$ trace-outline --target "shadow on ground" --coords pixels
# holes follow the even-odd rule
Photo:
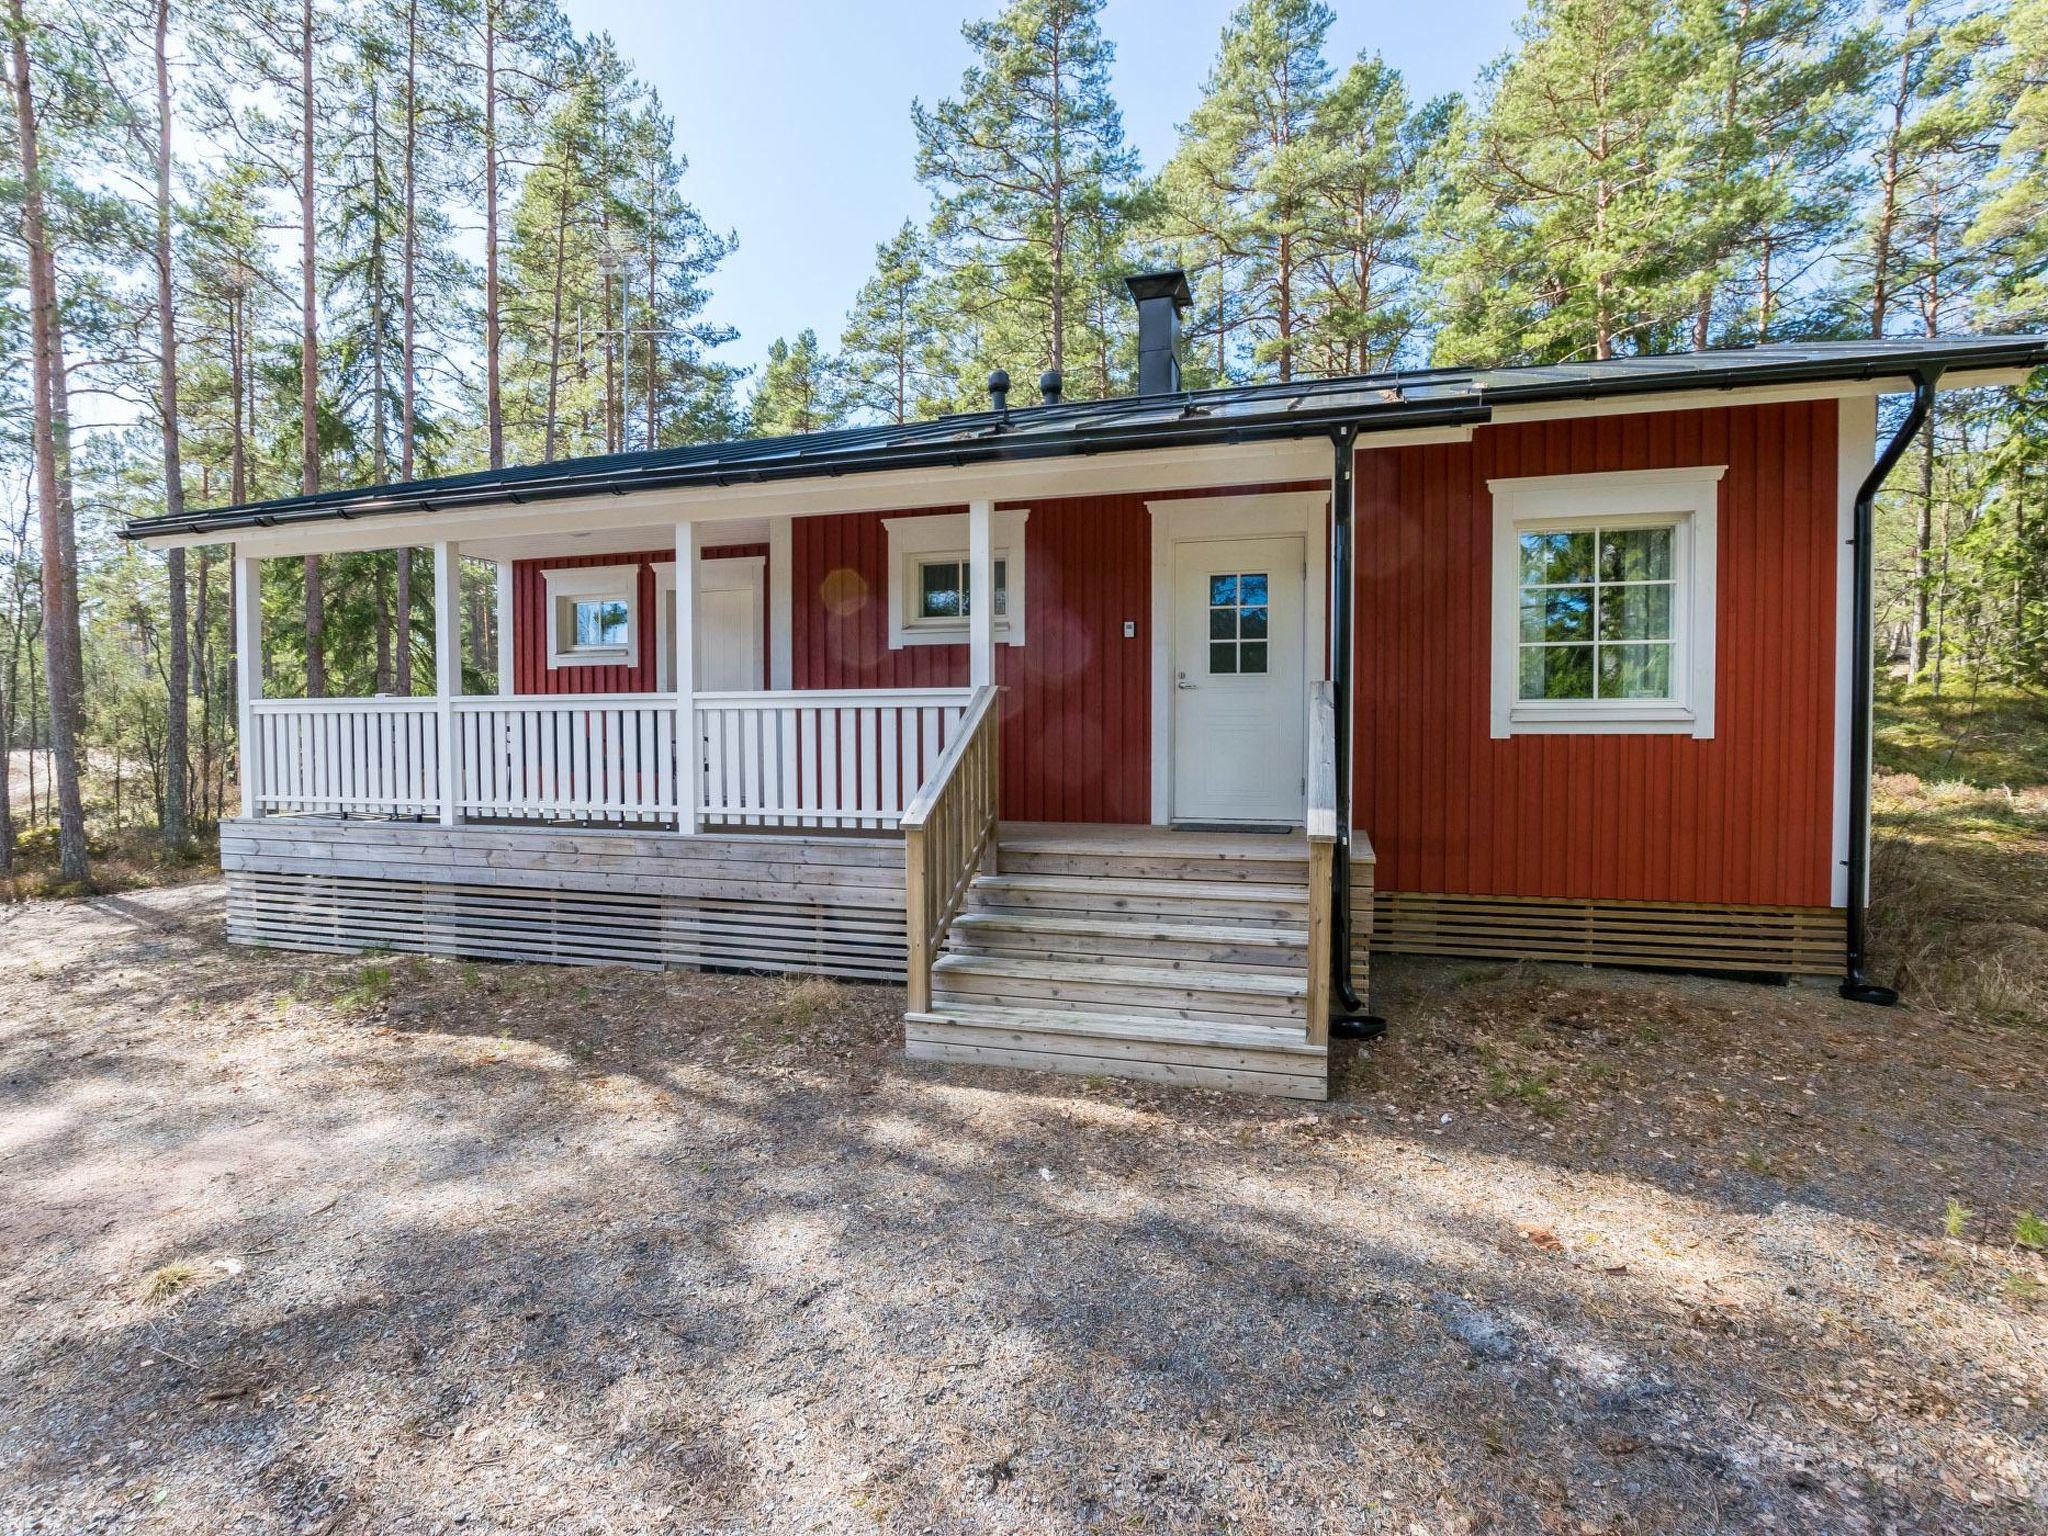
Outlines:
[[[1848,1010],[1829,995],[1659,978],[1410,964],[1381,968],[1393,1035],[1344,1064],[1329,1108],[905,1064],[893,1049],[900,991],[809,982],[240,953],[219,943],[217,893],[193,890],[21,910],[0,931],[0,1158],[13,1199],[0,1213],[0,1530],[550,1530],[1984,1530],[2048,1527],[2041,1411],[2048,1383],[2037,1261],[1992,1238],[2018,1202],[2041,1198],[2040,1101],[2021,1038]],[[1940,1226],[1950,1193],[1978,1211],[1955,1241]]]

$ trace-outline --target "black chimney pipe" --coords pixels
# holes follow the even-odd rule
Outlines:
[[[1010,380],[1006,371],[999,368],[990,373],[987,380],[987,387],[990,398],[992,410],[999,414],[1004,414],[1007,410],[1007,397],[1010,386]]]
[[[1180,312],[1192,302],[1185,272],[1175,269],[1128,277],[1125,282],[1138,310],[1138,395],[1143,396],[1178,393],[1182,389],[1179,364]]]
[[[1044,405],[1057,405],[1061,402],[1063,387],[1063,379],[1059,370],[1049,368],[1042,373],[1039,379],[1039,387]]]

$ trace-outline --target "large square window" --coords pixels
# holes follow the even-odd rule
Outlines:
[[[1714,589],[1719,467],[1495,480],[1493,733],[1621,731],[1713,735]]]

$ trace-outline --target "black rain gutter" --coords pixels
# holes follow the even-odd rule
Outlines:
[[[1898,1002],[1897,990],[1871,982],[1866,975],[1874,682],[1874,502],[1885,481],[1930,416],[1943,367],[1935,365],[1915,369],[1913,400],[1907,415],[1859,487],[1853,509],[1852,684],[1857,688],[1850,721],[1849,806],[1845,964],[1839,992],[1844,999],[1888,1007]]]

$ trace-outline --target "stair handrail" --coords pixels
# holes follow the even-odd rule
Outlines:
[[[1310,689],[1305,825],[1308,848],[1309,924],[1308,928],[1306,1021],[1309,1043],[1327,1046],[1333,973],[1334,877],[1337,828],[1336,763],[1336,714],[1332,684],[1319,680]]]
[[[921,1013],[930,1010],[932,963],[985,857],[992,851],[1000,809],[1000,688],[990,684],[977,690],[960,718],[951,740],[898,820],[905,842],[907,973],[910,1012]]]

